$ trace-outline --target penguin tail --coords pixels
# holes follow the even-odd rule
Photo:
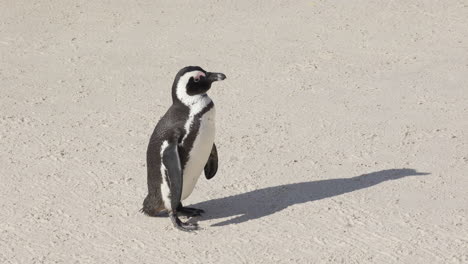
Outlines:
[[[145,214],[145,215],[154,217],[157,216],[158,212],[155,210],[150,210],[144,207],[140,209],[139,212]]]
[[[159,216],[160,212],[164,210],[165,209],[162,205],[161,199],[157,199],[155,195],[149,194],[148,194],[143,203],[143,206],[139,211],[144,214],[148,216]]]

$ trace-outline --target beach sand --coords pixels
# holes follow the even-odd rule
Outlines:
[[[25,1],[1,0],[0,5],[0,263],[468,263],[468,5],[463,1],[207,1]],[[198,65],[206,70],[226,73],[227,80],[214,84],[209,94],[215,103],[217,114],[216,141],[220,165],[218,174],[208,182],[202,175],[193,193],[183,204],[205,209],[206,214],[197,220],[201,231],[187,233],[175,230],[167,217],[147,217],[138,211],[146,194],[146,150],[149,138],[157,122],[171,104],[171,86],[176,72],[186,65]]]

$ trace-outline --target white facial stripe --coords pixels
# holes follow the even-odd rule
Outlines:
[[[200,78],[200,76],[205,76],[205,73],[201,71],[191,71],[193,72],[188,72],[181,76],[177,84],[176,93],[178,99],[182,101],[185,105],[190,106],[196,104],[206,96],[200,95],[195,95],[191,96],[187,94],[186,90],[186,86],[190,78]]]

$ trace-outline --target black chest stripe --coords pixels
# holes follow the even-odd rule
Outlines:
[[[197,135],[200,128],[200,121],[202,116],[214,107],[214,103],[210,102],[206,107],[194,116],[193,121],[189,129],[189,131],[185,131],[185,133],[188,133],[183,143],[183,146],[179,146],[179,154],[181,162],[182,172],[189,158],[189,154],[192,148]]]

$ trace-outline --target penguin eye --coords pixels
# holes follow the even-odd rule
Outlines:
[[[199,82],[200,80],[199,76],[198,78],[197,76],[195,79],[194,77],[194,82]]]

